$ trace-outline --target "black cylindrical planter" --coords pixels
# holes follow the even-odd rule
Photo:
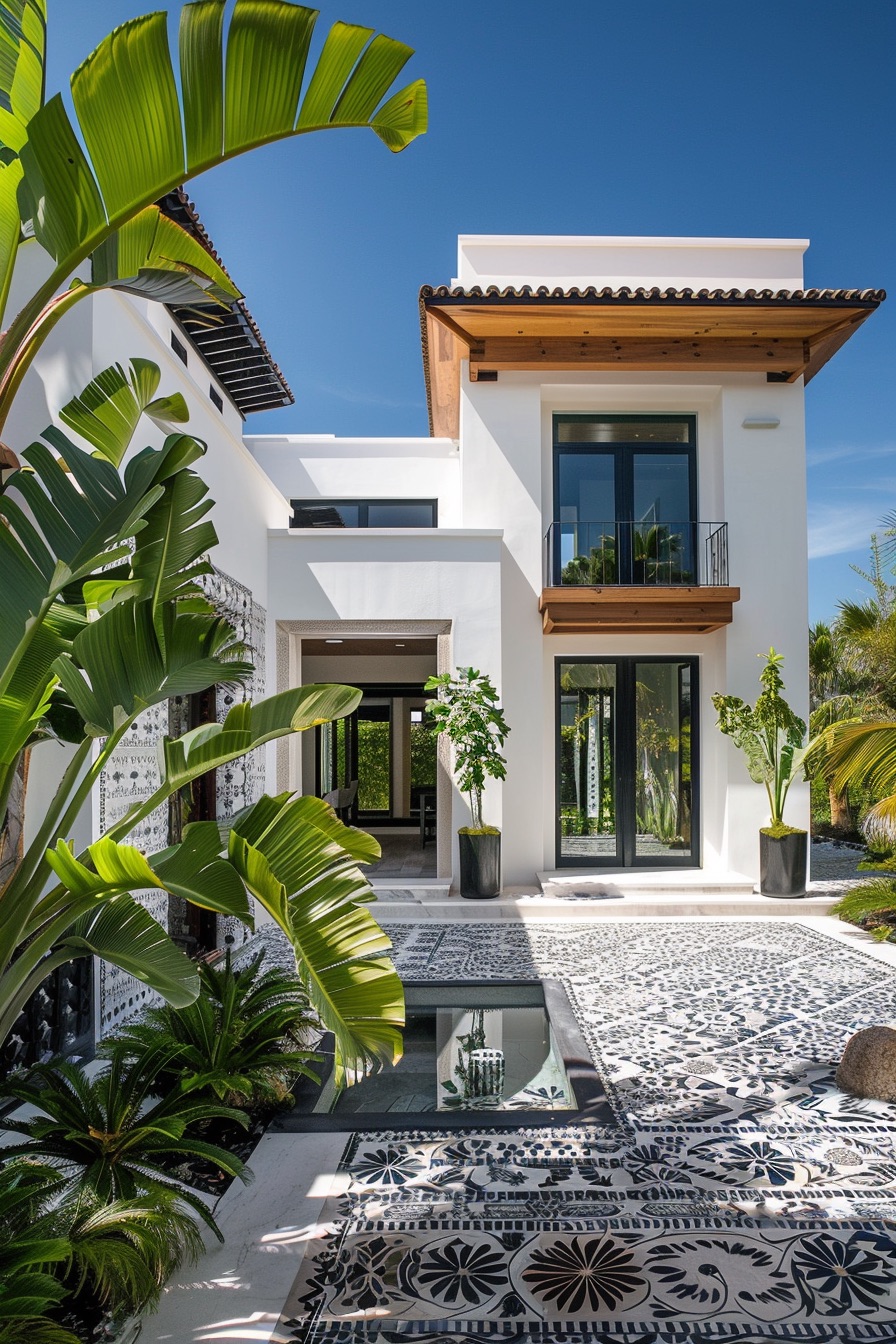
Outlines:
[[[459,833],[460,873],[460,893],[462,897],[476,899],[497,897],[500,893],[501,881],[501,836],[497,834],[472,834]]]
[[[765,896],[798,898],[806,895],[808,836],[807,832],[799,832],[776,838],[760,830],[760,891]]]

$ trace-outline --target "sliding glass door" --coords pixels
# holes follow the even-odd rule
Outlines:
[[[697,824],[696,659],[572,658],[558,661],[557,708],[557,866],[694,866],[699,863],[699,829]]]

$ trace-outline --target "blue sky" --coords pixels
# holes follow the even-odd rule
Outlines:
[[[401,155],[391,155],[371,133],[337,131],[282,143],[216,170],[190,185],[204,221],[296,394],[296,407],[250,418],[252,431],[381,435],[427,433],[416,303],[419,285],[445,282],[454,275],[457,233],[476,232],[807,237],[806,285],[895,288],[893,230],[896,217],[895,3],[883,0],[757,0],[752,3],[568,0],[549,5],[530,0],[340,0],[338,8],[323,1],[320,28],[340,18],[376,27],[416,48],[407,76],[425,76],[430,90],[430,132]],[[833,616],[838,598],[866,595],[848,564],[866,565],[869,533],[896,503],[896,429],[893,410],[896,360],[896,291],[807,389],[812,619]],[[49,0],[50,24],[49,89],[65,88],[69,73],[111,27],[152,7],[137,0]]]

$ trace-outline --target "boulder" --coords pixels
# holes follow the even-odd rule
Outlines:
[[[876,1099],[889,1102],[896,1101],[896,1028],[881,1025],[863,1029],[852,1036],[847,1045],[837,1070],[835,1080],[837,1087],[858,1097]]]

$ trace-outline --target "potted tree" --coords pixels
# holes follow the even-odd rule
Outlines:
[[[509,730],[498,702],[498,695],[488,676],[469,667],[456,669],[456,676],[446,673],[428,678],[426,689],[438,690],[438,697],[426,705],[439,731],[446,734],[453,748],[455,778],[461,791],[469,796],[473,824],[459,829],[461,896],[469,898],[497,897],[501,886],[500,830],[482,823],[482,793],[487,777],[503,780],[506,776],[506,763],[501,750]]]
[[[786,825],[783,820],[784,805],[790,786],[803,770],[808,748],[806,744],[806,725],[783,699],[782,658],[772,647],[764,657],[767,664],[759,677],[763,689],[753,708],[737,696],[714,694],[712,700],[719,715],[718,726],[743,751],[751,779],[766,786],[771,813],[770,825],[760,829],[760,889],[764,895],[778,897],[797,897],[806,895],[808,832]]]

